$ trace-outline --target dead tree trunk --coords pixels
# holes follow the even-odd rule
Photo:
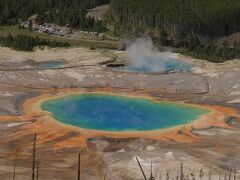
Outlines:
[[[81,157],[80,152],[78,155],[78,167],[77,180],[80,180],[80,172],[81,168],[80,170]]]
[[[35,178],[35,165],[36,151],[36,136],[37,136],[35,132],[34,137],[33,147],[32,158],[32,180],[36,179]]]
[[[184,178],[183,166],[183,162],[181,162],[180,167],[180,180],[183,180]]]
[[[137,157],[136,158],[136,159],[141,170],[143,176],[145,180],[147,180],[146,176],[139,161]]]
[[[16,175],[16,171],[17,161],[17,153],[16,151],[15,160],[14,158],[14,163],[13,176],[13,180],[15,180]]]
[[[149,180],[155,180],[154,176],[153,178],[152,167],[152,160],[151,162],[151,168]]]
[[[37,162],[36,173],[36,180],[40,179],[39,178],[39,161]]]
[[[236,170],[237,172],[236,168],[237,169],[236,165],[235,164],[234,171],[234,178],[232,179],[236,180],[237,174]]]

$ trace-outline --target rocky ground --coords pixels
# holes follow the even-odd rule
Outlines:
[[[55,93],[62,88],[84,88],[91,91],[112,88],[114,92],[129,91],[137,93],[146,93],[157,98],[203,104],[220,105],[240,109],[240,61],[236,60],[221,64],[214,64],[204,61],[196,60],[173,54],[181,59],[194,65],[193,73],[156,74],[152,75],[116,72],[98,64],[103,61],[109,60],[113,51],[107,50],[91,50],[84,48],[52,49],[39,50],[29,53],[19,52],[0,47],[0,158],[0,179],[12,179],[14,160],[17,153],[17,160],[16,179],[24,180],[31,179],[31,152],[33,136],[32,127],[36,127],[41,119],[37,117],[32,117],[27,120],[21,120],[20,115],[24,114],[22,105],[25,100],[39,95],[45,92]],[[143,179],[135,158],[138,156],[148,177],[152,160],[153,166],[153,173],[157,179],[166,179],[169,173],[169,179],[176,178],[180,170],[180,162],[184,162],[184,174],[187,179],[199,178],[200,172],[203,168],[204,179],[209,179],[210,173],[212,179],[218,179],[221,172],[221,179],[228,175],[232,164],[237,164],[236,172],[240,173],[240,130],[240,117],[226,117],[227,128],[213,126],[201,129],[191,128],[191,135],[194,140],[190,143],[185,143],[172,139],[165,141],[159,141],[141,138],[126,138],[122,139],[107,137],[97,137],[88,139],[86,147],[81,148],[70,145],[66,142],[74,142],[74,138],[82,134],[77,131],[65,133],[63,128],[53,132],[54,126],[53,122],[40,131],[41,141],[37,143],[37,161],[39,161],[39,179],[75,179],[77,174],[77,154],[81,152],[81,173],[82,179],[111,179],[116,180]],[[38,62],[60,61],[64,63],[64,68],[46,69],[39,67]],[[180,136],[187,137],[183,130],[178,132]],[[27,126],[31,127],[27,133],[26,129]],[[56,134],[62,134],[59,138]],[[239,174],[236,178],[240,179]]]

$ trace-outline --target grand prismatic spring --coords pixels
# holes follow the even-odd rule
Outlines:
[[[211,111],[208,110],[189,105],[170,102],[153,101],[148,99],[140,98],[126,97],[103,94],[84,94],[80,95],[71,95],[63,98],[47,101],[42,104],[42,109],[53,113],[54,118],[65,124],[67,124],[86,129],[106,131],[148,131],[168,128],[192,122],[201,116],[209,113]]]

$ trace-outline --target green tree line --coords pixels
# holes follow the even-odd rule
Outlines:
[[[235,59],[239,59],[240,57],[240,43],[238,42],[233,43],[235,44],[234,47],[232,47],[226,42],[221,45],[222,46],[217,46],[213,44],[210,44],[206,45],[202,44],[198,46],[193,49],[187,49],[180,51],[182,53],[186,55],[189,55],[196,58],[201,59],[207,60],[211,62],[220,63],[221,63],[228,60]]]
[[[187,33],[193,33],[201,35],[215,37],[224,36],[240,30],[240,0],[146,0],[111,0],[111,5],[112,13],[115,19],[116,24],[121,26],[121,30],[130,32],[149,28],[158,29],[163,29],[174,35],[182,34],[182,32]]]
[[[0,36],[0,45],[4,47],[8,47],[14,49],[14,50],[25,51],[32,51],[34,47],[38,46],[41,47],[45,46],[54,47],[67,47],[71,46],[69,44],[64,42],[52,41],[45,39],[41,39],[38,37],[32,37],[23,35],[13,36],[10,34],[7,36]]]

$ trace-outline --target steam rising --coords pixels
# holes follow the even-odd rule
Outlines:
[[[126,58],[127,58],[129,69],[152,72],[160,72],[172,70],[178,70],[180,71],[185,68],[183,66],[187,64],[183,64],[177,60],[171,58],[169,52],[159,52],[154,46],[151,40],[149,39],[143,38],[139,38],[127,48]]]

